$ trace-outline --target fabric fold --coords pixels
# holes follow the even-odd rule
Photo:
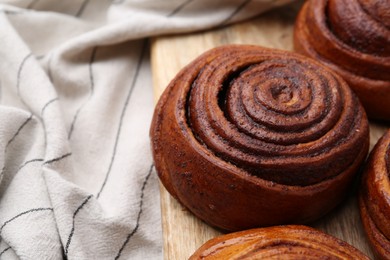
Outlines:
[[[188,32],[218,27],[252,17],[270,9],[289,2],[289,0],[270,1],[252,0],[207,1],[203,0],[136,1],[80,0],[64,1],[34,0],[2,1],[0,3],[0,207],[0,259],[162,259],[162,242],[159,193],[158,184],[149,146],[148,131],[154,107],[153,101],[148,38],[160,35]]]

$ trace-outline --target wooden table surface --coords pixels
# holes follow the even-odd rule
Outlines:
[[[151,54],[154,88],[156,101],[170,81],[181,68],[208,49],[225,44],[251,44],[280,49],[292,50],[292,37],[294,20],[301,3],[297,2],[270,12],[249,21],[219,29],[177,36],[167,36],[154,39],[151,46]],[[222,233],[212,228],[194,216],[179,204],[176,200],[172,198],[162,185],[160,185],[163,234],[164,244],[164,259],[175,260],[187,259],[198,247],[211,238]],[[355,194],[351,194],[350,198],[335,210],[317,222],[310,225],[337,237],[353,245],[373,259],[372,253],[369,247],[360,221]],[[370,122],[370,149],[379,138],[389,126]]]

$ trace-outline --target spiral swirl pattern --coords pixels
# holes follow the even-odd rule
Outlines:
[[[337,204],[367,152],[368,142],[368,126],[364,111],[356,98],[343,80],[320,65],[296,54],[252,46],[236,46],[232,45],[214,49],[204,54],[182,70],[170,84],[158,104],[151,129],[152,144],[156,166],[162,181],[169,191],[194,213],[214,225],[227,229],[235,230],[248,227],[289,222],[303,222],[319,217]],[[273,200],[277,203],[285,204],[288,215],[272,217],[279,209],[279,205],[267,205]],[[215,215],[214,210],[223,210],[222,216]],[[246,220],[238,214],[237,209],[246,215]]]
[[[295,49],[299,52],[320,61],[334,70],[345,79],[358,95],[370,117],[379,119],[390,120],[390,11],[390,2],[386,0],[352,0],[348,1],[340,0],[309,0],[303,7],[298,17],[295,25],[294,40]]]
[[[190,260],[203,259],[207,260],[218,259],[314,259],[364,259],[368,260],[369,258],[352,246],[343,241],[309,227],[303,226],[283,226],[255,229],[223,235],[210,240],[198,249],[190,258]]]
[[[371,244],[380,259],[387,259],[390,255],[390,129],[378,142],[371,153],[363,178],[363,187],[360,198],[360,207],[361,215],[365,229]]]

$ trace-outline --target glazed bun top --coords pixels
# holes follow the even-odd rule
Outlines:
[[[328,12],[328,19],[329,27],[338,38],[346,44],[361,52],[373,55],[390,57],[390,1],[386,0],[329,0],[327,14]]]
[[[361,252],[347,243],[329,235],[306,226],[291,225],[289,226],[278,226],[266,228],[255,229],[243,231],[217,237],[208,241],[191,256],[189,260],[206,259],[204,260],[223,259],[283,259],[287,260],[306,259],[345,259],[366,260],[370,259]]]

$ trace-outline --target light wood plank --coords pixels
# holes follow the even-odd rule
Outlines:
[[[215,30],[179,36],[170,36],[153,39],[151,49],[152,67],[155,97],[156,101],[170,81],[180,69],[206,50],[225,44],[252,44],[281,49],[292,50],[292,39],[294,18],[301,3],[296,3],[271,12],[250,21]],[[200,246],[206,241],[220,233],[195,217],[185,209],[174,199],[168,193],[161,184],[161,200],[163,233],[164,239],[164,258],[169,260],[186,259]],[[333,212],[313,225],[313,226],[346,241],[372,257],[372,253],[367,243],[360,221],[355,194],[351,194],[350,198]],[[370,124],[371,149],[388,126],[377,124]]]

